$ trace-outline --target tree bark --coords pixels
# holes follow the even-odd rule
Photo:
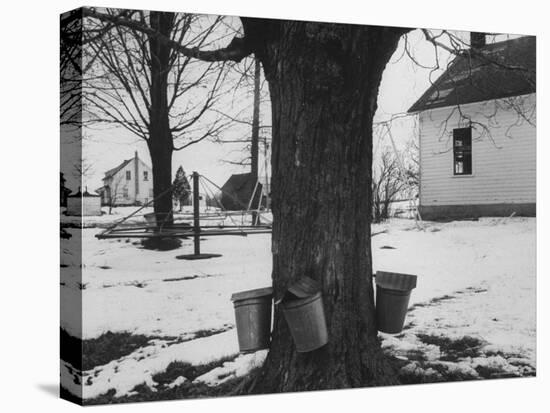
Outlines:
[[[377,336],[372,280],[372,263],[370,245],[372,145],[372,119],[376,110],[378,90],[383,70],[396,47],[399,37],[407,30],[387,28],[307,22],[243,19],[246,37],[253,40],[252,48],[262,64],[270,87],[273,123],[272,171],[273,223],[272,249],[273,257],[273,283],[275,299],[281,298],[290,284],[302,275],[307,275],[321,283],[330,344],[310,353],[297,353],[281,310],[276,307],[271,349],[264,365],[249,392],[278,392],[341,388],[394,383],[394,377],[381,351]]]
[[[154,211],[157,217],[157,224],[171,225],[173,221],[172,213],[171,168],[173,148],[173,141],[169,123],[168,92],[168,76],[170,69],[170,47],[161,41],[155,36],[149,36],[149,44],[151,56],[151,74],[150,97],[151,102],[148,145],[152,163],[154,200]],[[152,12],[150,14],[150,24],[153,29],[169,37],[174,23],[174,14],[167,12]]]

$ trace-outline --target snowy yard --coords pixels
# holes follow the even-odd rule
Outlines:
[[[75,393],[79,380],[84,383],[84,399],[92,399],[108,393],[110,397],[132,396],[145,387],[150,392],[176,387],[190,381],[210,386],[244,375],[253,368],[262,364],[267,351],[239,356],[231,297],[234,292],[271,285],[271,257],[270,234],[205,238],[200,246],[203,252],[222,253],[222,257],[209,260],[185,261],[174,257],[192,251],[192,240],[184,240],[181,249],[170,251],[152,251],[141,248],[138,241],[124,239],[96,240],[101,228],[87,228],[83,230],[82,283],[76,277],[79,257],[69,256],[70,244],[76,239],[62,240],[62,299],[69,300],[81,292],[83,297],[83,338],[85,343],[104,338],[106,333],[131,333],[131,337],[145,337],[140,344],[109,360],[88,365],[81,378],[68,362],[62,362],[61,373],[72,377]],[[451,371],[464,378],[532,375],[535,371],[535,320],[536,298],[535,241],[536,221],[532,218],[488,218],[480,220],[443,223],[424,223],[421,230],[408,220],[396,220],[373,226],[373,233],[385,231],[373,237],[373,269],[418,274],[418,286],[413,292],[404,332],[395,336],[381,334],[384,348],[403,361],[402,373],[410,378],[419,377],[435,381],[442,372]],[[68,314],[62,327],[69,335],[77,336],[77,321]],[[112,220],[112,216],[97,217],[102,225]]]

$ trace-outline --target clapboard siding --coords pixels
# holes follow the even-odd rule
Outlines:
[[[463,124],[459,125],[460,116],[456,108],[441,108],[419,113],[421,174],[420,195],[420,204],[425,206],[506,203],[534,203],[536,199],[536,128],[527,121],[518,121],[517,111],[500,107],[495,111],[496,101],[467,104],[460,107],[465,116],[471,116],[473,122],[489,124],[490,136],[480,136],[480,131],[474,128],[472,132],[472,176],[453,176],[452,129],[469,125]],[[536,99],[535,93],[521,97],[524,109],[534,107]]]

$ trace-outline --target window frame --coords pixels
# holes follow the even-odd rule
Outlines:
[[[453,129],[453,145],[452,149],[453,157],[453,176],[461,177],[462,176],[473,176],[473,161],[472,138],[472,126],[469,127]],[[457,167],[459,163],[462,163],[462,171],[459,172]],[[459,145],[458,142],[462,142]]]
[[[148,177],[148,171],[143,171],[143,181],[147,181],[149,180]]]
[[[127,170],[125,172],[125,176],[127,181],[131,180],[131,171]]]

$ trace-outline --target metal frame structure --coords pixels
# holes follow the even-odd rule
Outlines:
[[[174,223],[166,226],[164,222],[158,222],[154,225],[122,226],[129,218],[137,216],[140,211],[153,203],[154,199],[95,236],[99,239],[128,238],[184,238],[194,237],[194,254],[179,255],[177,259],[203,259],[221,256],[220,254],[200,253],[200,237],[231,235],[236,236],[247,236],[253,234],[260,234],[271,233],[271,223],[254,225],[236,224],[231,216],[240,215],[244,219],[245,215],[251,214],[254,223],[254,217],[261,217],[260,204],[256,210],[250,210],[251,200],[246,210],[236,213],[225,211],[222,215],[209,213],[201,215],[199,202],[200,198],[199,189],[201,177],[221,191],[221,189],[207,178],[198,174],[197,172],[193,172],[193,214],[189,216],[193,221],[193,225],[186,223]],[[214,219],[218,217],[223,218],[229,217],[232,221],[233,225],[211,225],[201,226],[201,219]],[[156,197],[164,196],[166,191]],[[223,212],[223,205],[218,201]],[[252,195],[253,200],[256,189]]]

